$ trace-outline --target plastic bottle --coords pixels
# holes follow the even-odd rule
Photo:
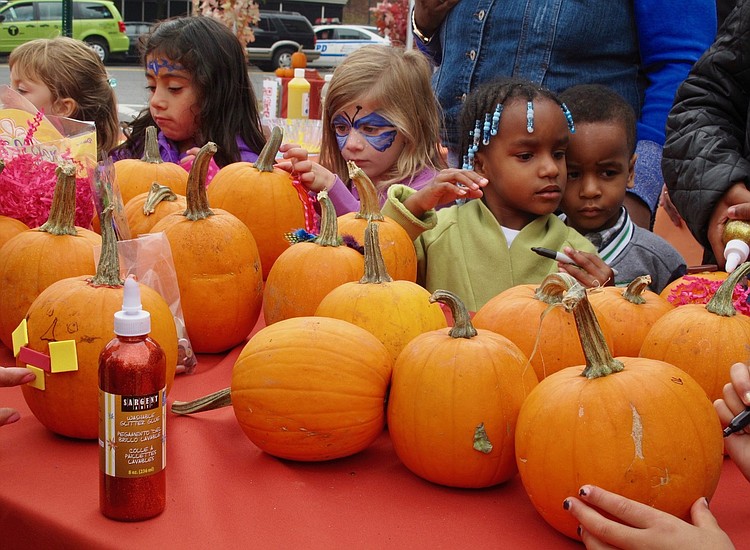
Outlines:
[[[148,337],[151,327],[150,314],[142,309],[139,285],[132,276],[125,280],[122,310],[114,314],[114,337],[102,350],[99,360],[99,390],[100,510],[106,517],[126,521],[136,521],[154,517],[163,511],[166,499],[166,360],[164,352],[157,342]]]
[[[329,86],[332,79],[333,75],[332,73],[327,73],[324,78],[324,84],[321,89],[321,102],[320,100],[321,109],[325,109],[325,103],[328,92]]]
[[[740,265],[746,261],[750,255],[750,223],[739,220],[730,220],[725,226],[722,238],[725,245],[724,256],[726,261],[725,268],[726,273],[730,273]]]
[[[305,78],[305,68],[296,68],[294,71],[294,77],[289,81],[287,91],[287,118],[294,119],[305,119],[309,118],[309,107],[310,103],[309,98],[311,85]]]

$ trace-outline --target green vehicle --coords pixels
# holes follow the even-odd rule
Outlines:
[[[10,53],[17,45],[39,38],[52,38],[62,34],[62,0],[16,0],[8,3],[0,8],[0,54]],[[85,42],[94,49],[102,61],[106,62],[111,54],[128,52],[129,40],[125,32],[125,25],[116,6],[108,0],[73,0],[73,37]]]

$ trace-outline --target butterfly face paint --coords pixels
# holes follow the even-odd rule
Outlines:
[[[357,105],[354,117],[349,117],[348,113],[344,112],[335,116],[333,120],[333,127],[336,134],[337,143],[340,150],[343,150],[352,130],[356,131],[376,150],[381,153],[390,148],[397,136],[397,131],[392,122],[376,112],[372,112],[365,116],[357,118],[362,107]]]
[[[147,69],[153,72],[157,77],[161,69],[165,69],[167,72],[171,72],[184,70],[184,67],[182,65],[174,63],[170,60],[165,58],[161,58],[157,59],[149,59],[147,62]]]

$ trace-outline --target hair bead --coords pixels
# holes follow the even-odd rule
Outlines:
[[[503,103],[498,103],[492,116],[492,120],[490,134],[493,136],[497,135],[501,116],[503,109]]]
[[[533,103],[530,99],[527,102],[527,133],[533,133],[534,129],[534,114]]]
[[[575,127],[573,118],[571,113],[566,104],[563,101],[560,105],[564,115],[567,121],[570,133],[575,133]]]

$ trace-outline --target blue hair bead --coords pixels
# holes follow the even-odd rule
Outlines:
[[[527,103],[527,133],[533,133],[534,129],[534,114],[533,103],[530,99]]]
[[[561,103],[561,108],[565,117],[567,121],[570,133],[575,133],[575,128],[574,121],[572,115],[570,111],[565,103]]]
[[[503,105],[500,103],[498,103],[492,116],[491,128],[490,132],[491,136],[497,135],[501,116],[503,109]]]
[[[482,133],[482,144],[486,147],[489,143],[490,139],[491,121],[492,115],[488,113],[485,116]]]

